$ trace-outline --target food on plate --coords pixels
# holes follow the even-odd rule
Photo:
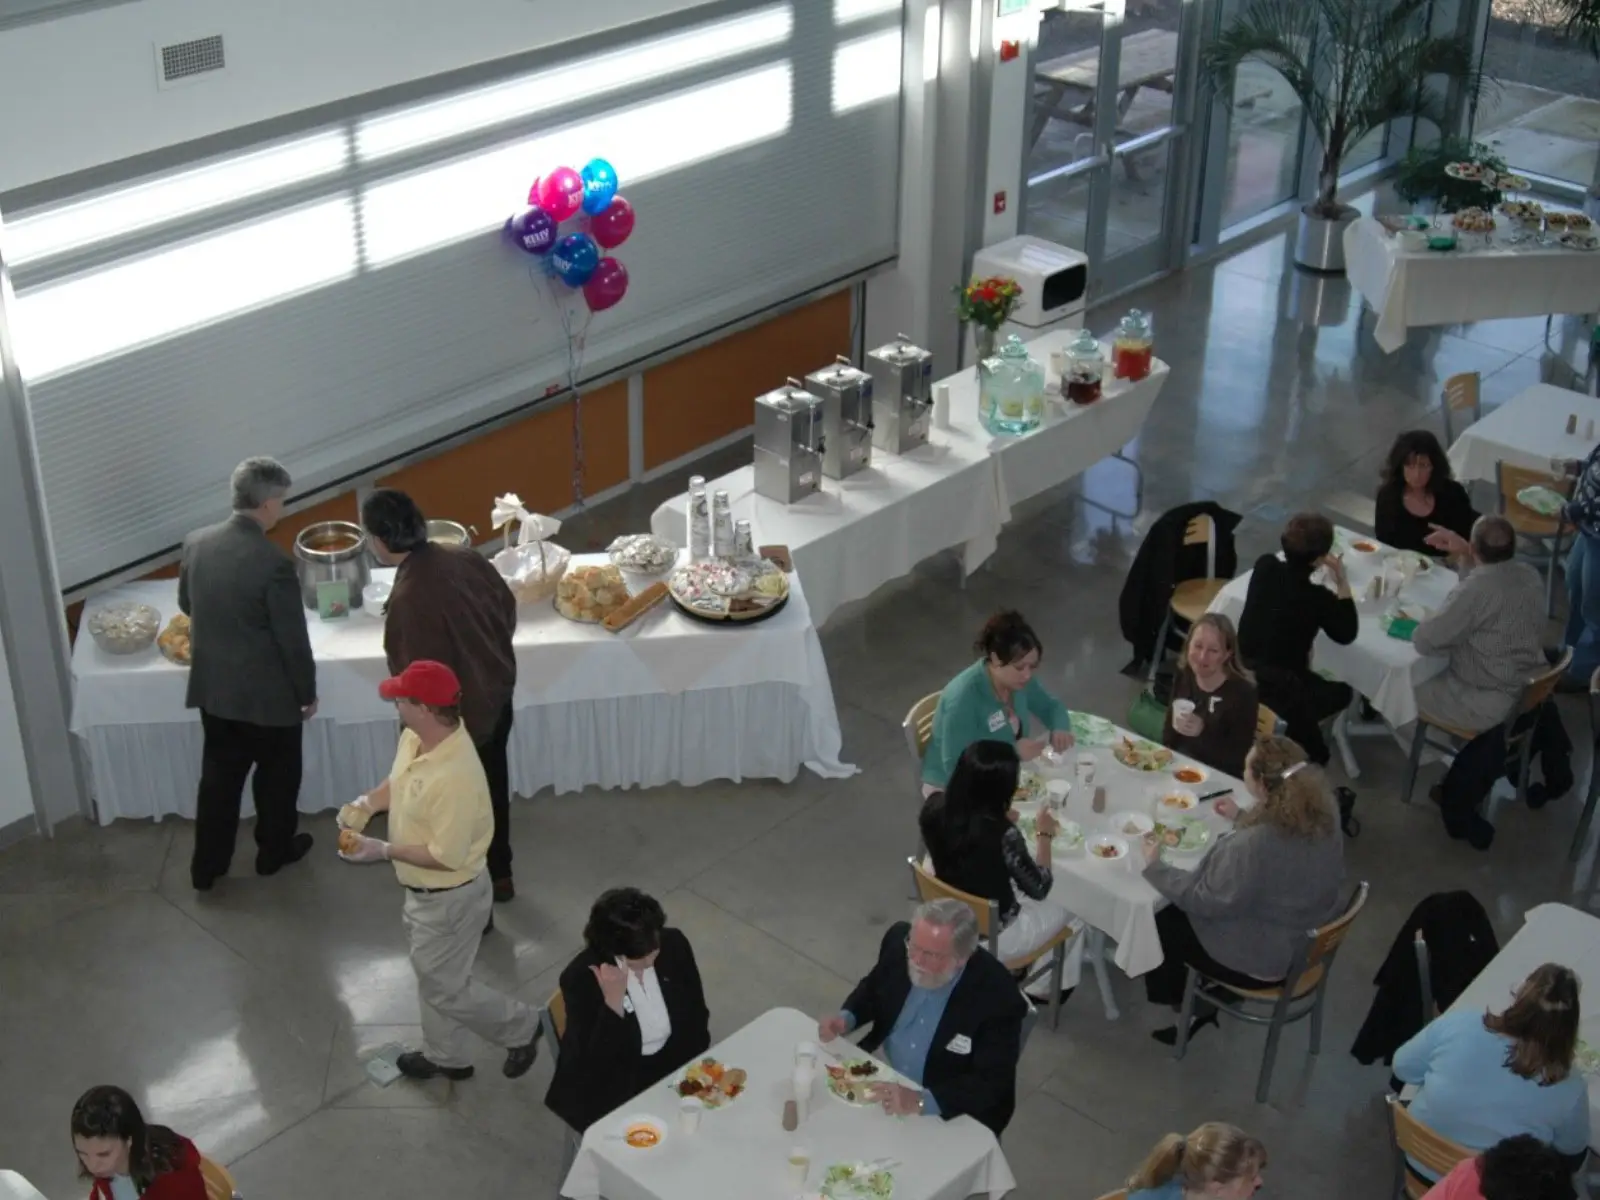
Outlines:
[[[771,562],[785,572],[793,571],[792,558],[788,547],[784,545],[772,544],[759,546],[758,553],[760,558]]]
[[[893,1194],[893,1181],[891,1173],[886,1170],[868,1170],[876,1164],[851,1163],[828,1166],[821,1188],[821,1194],[828,1200],[887,1200]]]
[[[1567,228],[1572,231],[1583,231],[1590,230],[1594,224],[1591,218],[1583,213],[1573,212],[1567,214]]]
[[[1583,1075],[1587,1076],[1600,1074],[1600,1050],[1580,1038],[1576,1044],[1574,1052],[1574,1064]]]
[[[1495,226],[1493,215],[1480,208],[1470,206],[1455,213],[1451,221],[1455,228],[1464,232],[1483,233],[1492,232]]]
[[[1030,771],[1024,770],[1019,775],[1019,780],[1013,796],[1013,803],[1027,803],[1039,801],[1045,798],[1047,791],[1046,783],[1041,777]]]
[[[1053,850],[1075,850],[1081,845],[1084,835],[1083,828],[1074,821],[1062,819],[1057,822],[1058,830],[1053,840]],[[1017,828],[1031,845],[1037,834],[1037,813],[1021,814],[1016,821]]]
[[[1483,179],[1485,174],[1485,169],[1477,163],[1468,161],[1448,163],[1444,169],[1446,174],[1457,179],[1469,181],[1479,181]]]
[[[352,853],[360,846],[362,835],[353,829],[340,829],[337,840],[337,847],[340,853],[347,854]]]
[[[716,1108],[738,1097],[745,1089],[747,1082],[747,1072],[740,1068],[728,1068],[712,1057],[705,1057],[687,1067],[680,1078],[672,1086],[680,1097],[697,1099],[705,1108]]]
[[[98,609],[90,613],[85,623],[96,645],[104,652],[117,655],[133,654],[145,650],[155,641],[160,630],[160,612],[148,604],[129,602],[118,602]]]
[[[1525,191],[1531,188],[1531,182],[1525,177],[1518,174],[1495,172],[1493,183],[1496,188],[1503,191]]]
[[[1592,251],[1600,247],[1600,239],[1595,234],[1586,232],[1568,232],[1560,238],[1560,243],[1567,248],[1586,251]]]
[[[1536,226],[1542,222],[1545,212],[1542,205],[1534,202],[1520,201],[1507,201],[1500,206],[1500,212],[1512,221],[1525,226]]]
[[[1563,211],[1553,210],[1548,210],[1545,215],[1546,228],[1551,232],[1565,231],[1569,226],[1570,219],[1572,214]]]
[[[641,574],[659,574],[674,566],[678,556],[678,548],[668,541],[649,534],[636,534],[617,537],[606,550],[612,564],[623,570]]]
[[[623,607],[630,599],[620,571],[614,566],[586,565],[570,568],[557,585],[555,607],[563,616],[575,621],[597,623]]]
[[[156,639],[157,645],[163,655],[176,664],[186,666],[191,663],[192,655],[191,639],[192,635],[190,618],[180,612],[172,618],[166,627]]]
[[[1103,841],[1097,841],[1090,848],[1093,856],[1103,859],[1115,859],[1121,857],[1125,852],[1121,847],[1114,843]]]
[[[1359,540],[1351,543],[1352,549],[1362,553],[1371,553],[1376,551],[1378,547],[1374,543],[1363,540]]]
[[[1165,769],[1172,762],[1173,754],[1171,750],[1146,740],[1136,740],[1125,736],[1113,747],[1113,755],[1119,763],[1137,770],[1154,771]]]
[[[1207,772],[1200,768],[1192,765],[1186,765],[1176,768],[1173,772],[1173,778],[1179,782],[1193,785],[1201,783],[1208,777]]]
[[[826,1079],[828,1088],[835,1096],[852,1104],[863,1105],[871,1103],[870,1087],[879,1081],[880,1065],[870,1058],[854,1058],[826,1065]]]
[[[691,614],[711,619],[748,620],[765,614],[787,599],[789,588],[788,577],[775,563],[764,561],[735,565],[718,559],[687,564],[673,571],[666,582],[674,602]]]
[[[664,600],[669,595],[666,583],[657,580],[604,618],[602,623],[607,630],[614,633],[619,632]]]
[[[652,1148],[659,1144],[661,1139],[660,1130],[650,1125],[640,1122],[626,1126],[623,1137],[626,1144],[635,1148]]]
[[[1109,721],[1104,718],[1074,710],[1071,714],[1072,731],[1078,743],[1082,746],[1100,746],[1109,745],[1116,737],[1116,727]]]
[[[1150,817],[1143,812],[1124,811],[1112,813],[1106,825],[1112,832],[1134,837],[1141,836],[1152,831],[1154,823]]]
[[[1190,811],[1197,807],[1198,799],[1193,793],[1181,790],[1172,790],[1162,795],[1159,800],[1159,807],[1168,812],[1183,812]]]
[[[1180,818],[1166,823],[1157,824],[1154,831],[1163,848],[1181,853],[1195,853],[1205,848],[1211,840],[1211,832],[1203,822],[1196,818]]]

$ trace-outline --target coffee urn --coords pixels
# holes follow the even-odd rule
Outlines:
[[[841,356],[836,363],[806,376],[806,389],[822,399],[823,407],[823,434],[825,442],[822,472],[830,478],[843,479],[870,466],[873,440],[872,414],[873,378]]]
[[[891,453],[903,454],[928,442],[931,413],[932,353],[913,344],[903,333],[893,342],[867,353],[865,362],[874,382],[873,398],[874,446]]]
[[[825,440],[823,434],[823,401],[800,386],[797,380],[790,379],[787,386],[756,397],[754,414],[754,481],[757,494],[784,504],[793,503],[820,490]]]

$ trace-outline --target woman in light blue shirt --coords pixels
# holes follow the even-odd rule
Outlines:
[[[1528,1133],[1566,1155],[1582,1155],[1590,1143],[1588,1090],[1584,1078],[1572,1067],[1580,1018],[1579,982],[1572,970],[1556,963],[1539,966],[1520,986],[1504,1013],[1448,1012],[1432,1022],[1396,1052],[1392,1065],[1396,1078],[1420,1088],[1410,1104],[1411,1115],[1435,1132],[1472,1150],[1484,1150],[1509,1137]]]
[[[1141,1166],[1127,1182],[1128,1200],[1249,1200],[1262,1185],[1267,1156],[1262,1142],[1227,1123],[1207,1122],[1187,1135],[1169,1134],[1157,1144]]]

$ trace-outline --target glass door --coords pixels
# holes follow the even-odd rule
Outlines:
[[[1185,200],[1180,182],[1186,175],[1183,164],[1192,84],[1185,64],[1192,60],[1185,19],[1193,0],[1069,0],[1064,8],[1043,13],[1032,62],[1033,96],[1025,138],[1026,201],[1022,217],[1023,231],[1083,250],[1090,259],[1090,299],[1114,293],[1177,264],[1181,248],[1174,232]]]

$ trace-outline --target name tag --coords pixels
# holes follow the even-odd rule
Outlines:
[[[997,732],[1006,726],[1008,722],[1004,710],[995,710],[988,719],[988,730],[991,732]]]
[[[634,1006],[630,996],[625,993],[623,1000],[623,1006],[624,1012],[630,1014],[634,1012]]]
[[[1214,714],[1220,697],[1214,696],[1209,697],[1207,710],[1209,714]]]
[[[972,1044],[970,1038],[965,1035],[955,1035],[947,1046],[949,1052],[962,1055],[971,1054]]]

